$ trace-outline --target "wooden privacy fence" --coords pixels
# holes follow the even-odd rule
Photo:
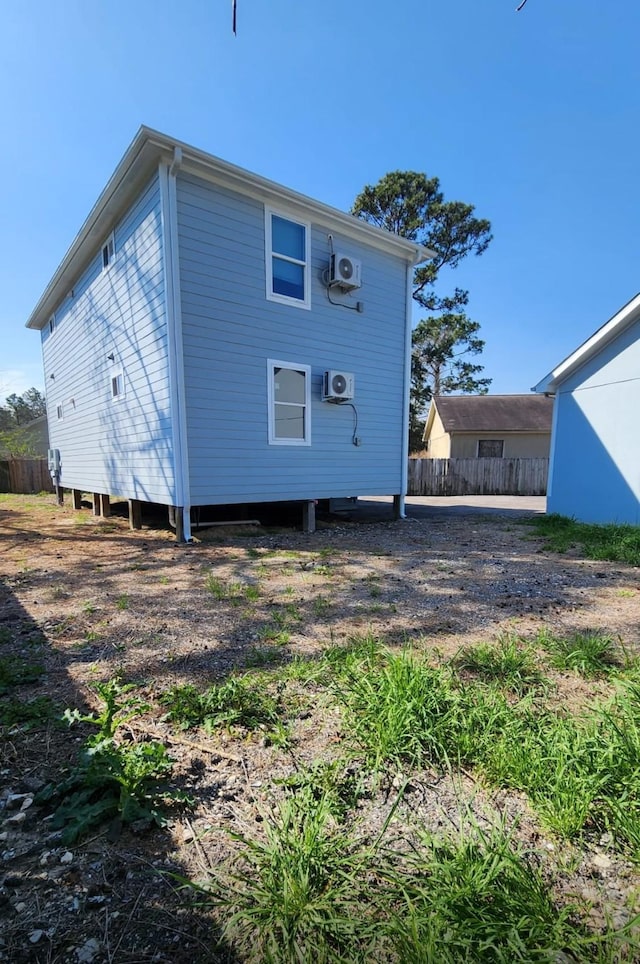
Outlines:
[[[0,491],[21,494],[28,494],[37,493],[42,491],[53,492],[54,488],[46,459],[32,459],[20,458],[18,459],[0,460]]]
[[[542,496],[546,494],[549,458],[499,458],[413,459],[409,461],[408,484],[408,494],[415,496],[498,495]]]

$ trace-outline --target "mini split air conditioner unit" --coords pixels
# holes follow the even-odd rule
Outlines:
[[[338,287],[345,291],[356,289],[361,287],[361,262],[354,259],[349,256],[342,253],[333,253],[331,258],[328,283],[330,287]]]
[[[354,396],[354,385],[355,381],[353,373],[333,370],[324,372],[322,397],[323,401],[338,402],[351,400]]]

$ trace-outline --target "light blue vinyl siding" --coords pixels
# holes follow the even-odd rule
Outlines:
[[[580,521],[600,523],[623,522],[640,525],[640,450],[637,425],[640,406],[640,321],[624,331],[592,360],[560,384],[556,397],[552,466],[547,505],[547,511],[575,517]]]
[[[102,272],[101,244],[96,248],[95,257],[56,312],[56,326],[52,335],[46,326],[42,333],[46,395],[51,447],[60,449],[62,465],[61,481],[64,486],[167,504],[175,503],[163,263],[161,213],[158,180],[155,176],[123,219],[115,227],[115,259],[108,269]],[[111,391],[111,375],[115,370],[123,372],[124,397],[114,401]],[[63,406],[64,420],[57,420],[57,406]]]
[[[259,201],[215,186],[186,174],[178,175],[178,232],[191,500],[193,505],[399,493],[402,486],[402,446],[406,264],[402,259],[339,235],[334,226],[311,224],[311,310],[272,302],[266,299],[264,205]],[[311,446],[268,445],[267,358],[312,366]],[[334,248],[362,261],[363,286],[349,297],[333,291],[332,298],[353,305],[364,302],[364,313],[330,304],[321,278],[330,258],[328,234],[333,234]],[[354,372],[360,448],[353,445],[354,413],[350,406],[321,402],[321,375],[329,368]],[[304,210],[284,211],[283,215],[308,221]]]

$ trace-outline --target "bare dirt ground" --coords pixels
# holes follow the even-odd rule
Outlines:
[[[314,657],[331,645],[371,632],[393,646],[410,642],[447,659],[465,643],[492,640],[504,632],[531,638],[544,625],[559,633],[593,628],[617,636],[629,653],[640,653],[640,571],[624,565],[586,561],[576,553],[559,556],[546,553],[528,527],[505,515],[435,515],[392,522],[367,513],[363,521],[330,520],[311,536],[288,528],[229,527],[206,530],[191,547],[176,544],[169,530],[150,526],[132,533],[123,514],[104,520],[54,504],[53,497],[1,496],[0,501],[0,656],[40,666],[40,680],[11,688],[10,698],[50,697],[60,714],[67,707],[88,711],[98,706],[92,684],[116,677],[138,684],[138,692],[157,709],[146,718],[146,735],[132,725],[130,739],[153,736],[165,740],[175,761],[174,781],[194,799],[192,807],[175,812],[164,829],[125,829],[117,836],[100,828],[69,848],[49,829],[46,809],[32,804],[34,793],[74,762],[86,730],[64,729],[55,718],[35,727],[7,726],[0,733],[0,960],[15,962],[202,962],[235,960],[207,910],[185,900],[175,876],[203,880],[232,852],[227,830],[258,833],[277,778],[287,777],[299,763],[326,755],[341,739],[339,719],[312,691],[299,700],[300,712],[290,721],[293,748],[281,749],[255,734],[225,732],[209,737],[169,729],[156,702],[159,692],[176,683],[211,684],[239,671],[262,673],[297,656]],[[497,808],[519,821],[519,834],[550,867],[560,895],[578,893],[594,902],[594,915],[607,913],[624,921],[636,909],[640,882],[637,870],[596,838],[577,852],[544,835],[519,795],[490,794],[467,777],[462,781],[479,812]],[[454,813],[460,788],[432,775],[414,781],[406,805],[435,826]],[[558,673],[552,675],[555,700],[582,705],[606,694],[607,684]],[[370,821],[381,823],[385,815],[371,804]]]

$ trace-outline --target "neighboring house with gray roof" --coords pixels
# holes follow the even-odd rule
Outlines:
[[[640,294],[638,294],[538,383],[532,390],[554,396],[555,404],[547,505],[547,510],[590,523],[627,523],[640,526],[640,447],[638,443],[638,413],[640,409]]]
[[[432,399],[423,436],[428,458],[544,458],[549,456],[553,405],[553,400],[542,395],[465,395],[461,396],[440,396]]]

